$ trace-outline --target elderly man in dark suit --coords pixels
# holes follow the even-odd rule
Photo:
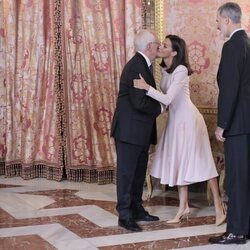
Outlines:
[[[142,204],[142,196],[148,159],[148,152],[150,144],[156,144],[157,137],[156,132],[156,118],[161,112],[161,107],[159,103],[146,95],[146,91],[137,89],[133,87],[133,80],[141,75],[151,86],[156,87],[154,78],[152,72],[152,63],[157,56],[160,43],[157,37],[153,32],[146,30],[142,30],[136,35],[135,42],[136,53],[125,66],[121,75],[117,104],[112,123],[111,135],[115,140],[117,159],[117,210],[119,214],[119,218],[118,225],[132,231],[142,231],[136,221],[155,221],[160,219],[156,216],[150,215],[144,208]]]
[[[217,78],[219,88],[218,107],[218,116],[217,127],[215,133],[217,140],[224,142],[226,175],[226,192],[228,196],[227,225],[226,233],[218,237],[213,237],[208,240],[212,243],[223,244],[232,244],[230,243],[242,244],[246,243],[246,239],[250,234],[250,117],[249,113],[250,109],[250,40],[246,33],[241,27],[241,10],[238,4],[231,2],[223,4],[218,10],[217,19],[218,28],[225,37],[229,37],[229,40],[224,44],[221,57]]]

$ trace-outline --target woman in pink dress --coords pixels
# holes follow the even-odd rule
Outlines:
[[[156,151],[151,170],[151,175],[160,179],[162,184],[167,184],[170,186],[178,186],[179,200],[179,208],[175,217],[166,223],[179,223],[183,218],[189,214],[188,195],[188,185],[208,180],[210,186],[213,194],[216,216],[216,225],[220,225],[225,221],[226,217],[225,209],[219,193],[217,178],[218,174],[215,165],[212,154],[206,125],[204,121],[203,117],[191,100],[189,90],[189,76],[192,72],[188,60],[186,45],[184,40],[175,35],[168,35],[159,49],[159,54],[163,59],[161,64],[162,68],[162,77],[160,87],[162,92],[152,88],[145,82],[143,78],[134,80],[134,87],[145,90],[147,95],[160,102],[168,108],[169,114],[167,123],[162,135]]]

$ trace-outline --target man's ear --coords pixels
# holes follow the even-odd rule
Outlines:
[[[150,50],[151,48],[151,44],[153,43],[148,43],[147,46],[147,50]]]
[[[228,17],[225,18],[225,23],[228,24],[229,24],[230,20],[230,18]]]

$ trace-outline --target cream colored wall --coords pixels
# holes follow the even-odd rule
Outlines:
[[[191,81],[190,85],[191,91],[191,96],[194,103],[198,106],[215,108],[217,104],[217,97],[218,93],[216,77],[222,47],[224,40],[219,35],[216,24],[216,14],[218,7],[226,1],[222,0],[155,0],[156,8],[156,28],[162,40],[163,40],[166,34],[176,34],[184,38],[187,43],[190,61],[192,67],[195,72],[191,77]],[[243,16],[242,20],[243,26],[250,35],[250,0],[239,0],[235,1],[241,6],[243,12]],[[159,72],[157,72],[158,80],[159,78]]]

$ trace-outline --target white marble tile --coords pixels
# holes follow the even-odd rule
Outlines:
[[[95,187],[93,190],[88,190],[80,191],[76,193],[77,196],[83,199],[98,200],[103,201],[107,201],[116,202],[116,195],[113,190],[113,192],[109,192],[104,189],[106,188],[102,188],[102,190],[100,190]]]
[[[35,209],[31,207],[28,203],[24,202],[17,194],[9,193],[2,193],[4,192],[0,193],[0,207],[13,216],[13,217],[18,218],[23,215],[27,217],[29,213],[33,214],[33,213]]]
[[[96,206],[94,205],[87,205],[85,206],[78,206],[66,207],[58,208],[44,209],[37,211],[37,217],[45,217],[58,216],[74,214],[78,214],[85,210]]]
[[[93,223],[101,227],[109,227],[117,225],[117,216],[95,205],[76,206],[72,207],[55,208],[45,209],[36,209],[34,205],[29,202],[25,202],[24,196],[20,196],[20,194],[9,194],[7,199],[0,201],[0,207],[1,207],[15,218],[18,219],[25,219],[43,217],[48,217],[73,214],[78,214],[86,218]],[[26,196],[27,200],[30,198]]]
[[[149,207],[145,207],[145,208],[150,214],[158,216],[160,219],[160,221],[165,221],[170,219],[174,217],[177,211],[177,207],[169,206],[147,206]]]
[[[40,209],[49,205],[55,202],[55,200],[47,196],[41,195],[23,194],[16,194],[17,198],[18,197],[30,206],[35,209]]]
[[[21,227],[8,228],[4,228],[0,229],[0,237],[11,237],[15,236],[34,235],[39,235],[40,237],[48,242],[56,248],[59,249],[66,249],[70,250],[77,249],[87,249],[96,250],[97,248],[92,244],[90,242],[80,238],[80,237],[70,231],[61,225],[57,223],[54,224],[40,225]],[[81,245],[76,248],[76,242],[80,239],[81,241]]]
[[[19,227],[5,228],[0,228],[0,237],[23,236],[21,235],[34,235],[32,234],[42,235],[44,239],[48,240],[51,236],[54,240],[57,239],[58,235],[64,234],[65,239],[70,240],[80,239],[79,238],[79,236],[78,236],[67,229],[60,224],[58,223],[51,223],[53,224],[37,225]]]
[[[93,223],[101,227],[106,227],[117,226],[118,217],[111,213],[97,206],[91,206],[87,207],[79,213],[82,216],[86,218]]]
[[[106,246],[119,245],[123,244],[136,243],[151,241],[162,240],[174,238],[188,237],[193,236],[212,234],[219,233],[225,233],[225,226],[217,227],[213,225],[203,225],[201,226],[197,226],[180,228],[172,229],[157,230],[148,232],[142,232],[126,234],[118,235],[114,235],[102,237],[103,236],[97,237],[88,238],[88,241],[97,247]]]
[[[96,250],[100,249],[94,246],[86,239],[81,239],[79,240],[72,241],[64,242],[66,241],[60,242],[58,242],[57,247],[57,249],[62,250]]]

